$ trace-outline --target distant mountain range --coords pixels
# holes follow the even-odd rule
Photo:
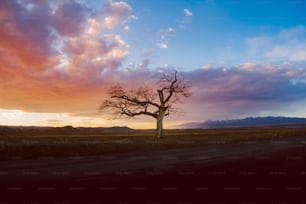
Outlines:
[[[245,127],[260,127],[281,126],[294,126],[294,125],[298,126],[305,125],[306,127],[306,118],[286,117],[274,117],[270,116],[268,117],[250,117],[242,119],[223,120],[211,121],[212,120],[196,123],[198,122],[192,123],[187,123],[176,126],[175,128],[183,128],[187,129],[192,128],[224,128]]]

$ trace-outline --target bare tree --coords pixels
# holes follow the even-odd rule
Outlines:
[[[143,86],[136,89],[126,90],[120,85],[112,86],[109,92],[110,98],[111,99],[103,101],[100,106],[100,110],[103,111],[107,109],[111,109],[116,115],[121,115],[131,117],[142,115],[150,116],[156,119],[157,123],[155,137],[158,139],[163,136],[163,119],[171,114],[176,112],[173,105],[178,102],[183,98],[187,98],[191,95],[189,91],[189,83],[182,78],[178,78],[178,73],[176,70],[172,75],[164,74],[160,79],[157,85],[158,85],[155,91],[152,87],[147,87]]]

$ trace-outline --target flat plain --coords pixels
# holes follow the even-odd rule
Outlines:
[[[242,128],[220,129],[200,129],[178,130],[166,130],[165,135],[163,139],[157,140],[153,137],[155,131],[151,130],[138,130],[117,132],[117,131],[108,132],[90,131],[79,131],[76,129],[64,128],[60,128],[36,130],[22,130],[5,133],[0,134],[0,160],[14,160],[35,159],[49,157],[66,157],[83,156],[104,155],[120,153],[137,152],[146,152],[162,150],[177,149],[196,147],[204,147],[208,145],[258,141],[263,140],[275,140],[286,137],[306,135],[306,127],[270,127],[268,128]]]
[[[25,203],[60,203],[64,202],[75,203],[204,203],[301,203],[305,202],[306,172],[306,127],[268,127],[266,128],[240,128],[196,130],[166,130],[164,138],[159,140],[153,139],[154,132],[150,130],[114,132],[108,132],[81,134],[76,131],[41,131],[37,132],[19,131],[1,136],[0,149],[1,154],[0,171],[0,202],[7,203],[14,202]]]

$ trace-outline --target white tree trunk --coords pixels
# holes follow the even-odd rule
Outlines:
[[[157,139],[159,139],[163,137],[163,124],[164,114],[160,114],[160,115],[157,119],[156,135],[155,135]]]

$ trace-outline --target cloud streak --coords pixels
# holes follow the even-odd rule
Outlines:
[[[172,36],[175,35],[175,29],[171,27],[168,27],[168,28],[161,31],[160,34],[161,39],[163,39],[163,40]]]

